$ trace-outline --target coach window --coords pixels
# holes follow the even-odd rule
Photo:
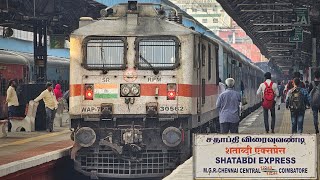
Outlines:
[[[137,65],[139,69],[151,70],[158,69],[174,69],[178,66],[179,60],[179,43],[177,38],[173,37],[144,37],[140,38],[137,38],[135,43],[137,51],[136,56],[136,65]]]
[[[206,56],[206,47],[203,43],[202,45],[202,66],[205,66]]]
[[[87,69],[103,69],[101,70],[110,69],[125,69],[126,61],[125,56],[126,58],[126,51],[127,47],[125,38],[99,37],[89,37],[84,41],[85,49],[85,59],[84,64]]]

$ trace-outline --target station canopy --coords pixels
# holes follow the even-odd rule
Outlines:
[[[49,30],[48,34],[70,34],[73,30],[78,28],[79,18],[86,16],[94,18],[100,18],[100,9],[106,8],[106,6],[93,0],[0,0],[0,26],[4,27],[8,27],[21,30],[29,31],[33,31],[33,27],[36,21],[45,21],[47,25]]]
[[[266,56],[270,60],[269,64],[276,66],[282,70],[289,70],[295,65],[302,67],[309,67],[312,63],[312,38],[317,36],[319,40],[320,28],[319,30],[320,18],[319,12],[320,10],[320,0],[217,0],[228,14],[236,21],[239,26],[243,28],[253,41],[260,49],[262,54]]]

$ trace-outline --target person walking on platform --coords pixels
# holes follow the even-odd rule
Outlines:
[[[304,119],[305,111],[308,106],[310,106],[310,97],[307,90],[306,89],[299,86],[301,82],[299,78],[295,78],[293,82],[294,87],[290,90],[289,91],[286,98],[286,109],[290,109],[291,113],[292,131],[292,133],[302,133],[303,131],[303,123]]]
[[[15,80],[10,80],[9,82],[9,86],[7,90],[6,102],[8,106],[8,132],[12,132],[11,131],[12,126],[10,120],[13,116],[15,116],[17,112],[17,108],[19,105],[18,99],[17,95],[16,90],[17,85]]]
[[[288,91],[294,87],[293,82],[294,79],[296,78],[300,79],[301,77],[301,76],[300,72],[294,72],[293,77],[293,79],[288,82],[288,85],[287,83],[285,90],[283,91],[287,94]],[[305,88],[305,85],[302,81],[299,86],[299,87],[304,88]]]
[[[56,84],[54,91],[53,89],[54,93],[54,94],[57,100],[58,100],[63,97],[63,95],[61,89],[61,85],[60,84]]]
[[[56,110],[58,107],[58,103],[55,96],[53,92],[52,83],[48,82],[46,85],[46,90],[45,90],[33,101],[38,102],[42,99],[43,99],[45,106],[46,112],[46,116],[47,132],[52,132],[53,130],[53,123],[55,116]]]
[[[262,94],[263,100],[262,104],[264,116],[264,121],[266,133],[269,133],[269,123],[268,119],[269,115],[268,116],[269,109],[271,113],[271,119],[272,117],[271,124],[271,132],[274,133],[276,115],[275,114],[275,105],[278,104],[278,110],[280,110],[280,103],[279,98],[280,100],[277,84],[272,82],[271,79],[271,74],[270,72],[266,72],[264,76],[266,80],[265,81],[264,83],[261,83],[257,91],[257,95],[258,95]]]
[[[307,91],[308,90],[310,86],[309,80],[308,82],[306,79],[305,83],[305,87]]]
[[[225,91],[226,87],[225,88],[225,84],[223,84],[221,78],[219,78],[219,90],[218,94],[220,94]]]
[[[233,78],[227,78],[225,82],[226,84],[227,89],[219,95],[219,96],[216,103],[217,109],[219,109],[219,120],[221,133],[238,133],[238,128],[240,119],[239,114],[239,106],[241,101],[241,97],[240,93],[234,90],[234,88],[235,82]]]
[[[320,107],[320,71],[318,70],[319,71],[315,71],[315,77],[313,82],[311,84],[310,82],[309,90],[311,99],[310,103],[312,111],[313,111],[313,115],[314,125],[316,133],[317,134],[319,133],[318,122],[318,114]]]
[[[282,104],[284,102],[283,93],[285,87],[283,83],[282,82],[278,82],[278,89],[281,102]]]

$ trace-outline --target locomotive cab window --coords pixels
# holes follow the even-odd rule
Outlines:
[[[177,38],[171,37],[144,37],[142,38],[137,38],[136,43],[137,56],[136,60],[137,59],[136,63],[139,69],[144,69],[148,70],[157,69],[172,69],[176,68],[179,62],[179,43]]]
[[[85,59],[84,64],[87,69],[124,69],[125,67],[126,61],[125,56],[126,58],[126,42],[124,38],[119,38],[93,37],[89,37],[85,42]]]

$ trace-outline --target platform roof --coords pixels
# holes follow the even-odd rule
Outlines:
[[[100,17],[100,10],[107,7],[106,6],[94,0],[28,0],[0,0],[0,26],[4,26],[13,28],[21,30],[31,31],[35,20],[46,20],[49,28],[49,33],[56,34],[68,34],[78,27],[79,18],[85,16],[96,18]]]
[[[315,31],[319,31],[320,17],[319,13],[320,9],[320,0],[217,0],[228,14],[236,21],[238,25],[242,27],[265,56],[270,60],[270,64],[278,66],[283,70],[293,69],[291,68],[295,63],[301,67],[310,66],[312,58],[312,37],[319,36]],[[303,42],[294,42],[301,40]]]

